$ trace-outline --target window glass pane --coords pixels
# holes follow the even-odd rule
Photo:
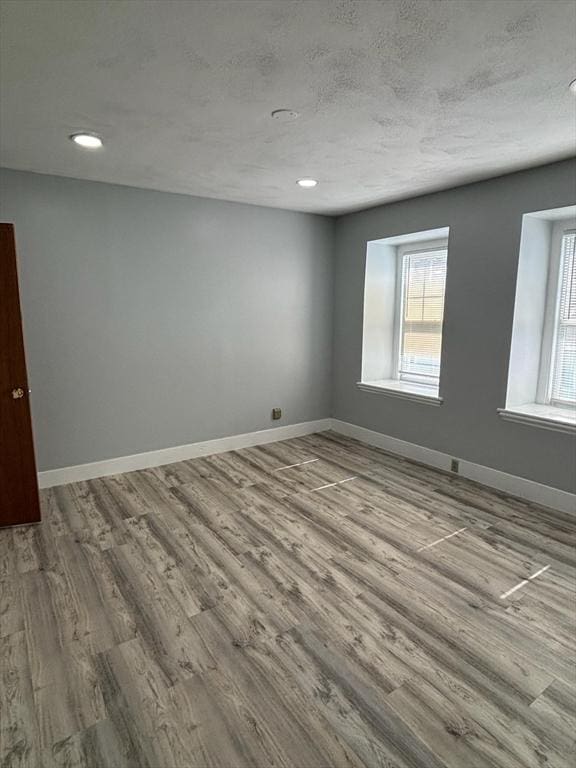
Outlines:
[[[562,239],[558,315],[554,341],[554,352],[551,376],[551,401],[560,404],[576,404],[576,248],[576,233],[566,233]]]
[[[438,383],[439,377],[447,254],[446,250],[435,250],[426,252],[407,254],[403,256],[402,287],[403,304],[401,317],[399,378],[426,382],[431,384]]]

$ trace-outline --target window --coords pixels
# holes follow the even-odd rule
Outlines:
[[[419,382],[425,385],[438,387],[439,381],[443,315],[447,257],[447,249],[435,249],[400,253],[401,263],[399,270],[401,277],[398,326],[399,332],[397,343],[399,351],[398,360],[398,376],[400,380]]]
[[[516,288],[512,337],[505,408],[498,410],[504,419],[569,433],[576,431],[576,205],[562,208],[531,213],[523,215]]]
[[[551,405],[566,406],[576,406],[576,236],[576,231],[565,231],[561,235],[558,273],[557,306],[552,308],[555,316],[553,325],[551,362],[548,378],[547,400]]]
[[[439,394],[441,367],[442,332],[449,228],[442,228],[370,241],[367,246],[364,299],[364,314],[361,381],[356,383],[360,389],[422,402],[431,405],[440,405],[442,401]]]

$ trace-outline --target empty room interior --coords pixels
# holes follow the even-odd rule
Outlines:
[[[0,766],[4,768],[573,768],[576,764],[576,2],[572,0],[0,0]]]

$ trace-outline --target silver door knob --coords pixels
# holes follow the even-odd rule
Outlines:
[[[14,388],[12,391],[12,398],[15,399],[19,399],[23,398],[25,393],[23,388],[17,387],[19,388]]]

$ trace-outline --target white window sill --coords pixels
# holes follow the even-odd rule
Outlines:
[[[567,433],[576,433],[576,410],[568,408],[561,408],[542,404],[533,403],[508,408],[498,409],[499,416],[505,420],[526,424],[540,428]]]
[[[412,382],[402,381],[393,379],[391,380],[383,380],[368,382],[357,382],[358,388],[364,391],[396,397],[435,406],[439,406],[443,403],[443,399],[439,395],[437,387],[431,387]]]

